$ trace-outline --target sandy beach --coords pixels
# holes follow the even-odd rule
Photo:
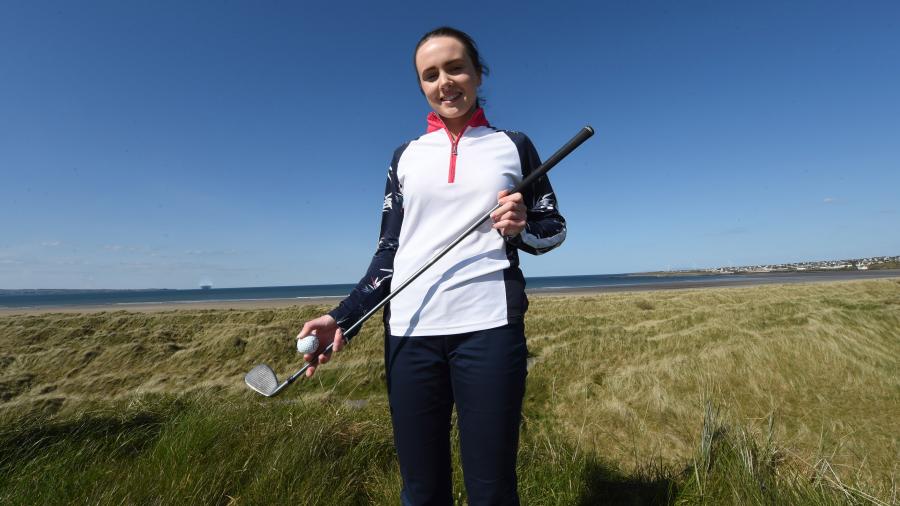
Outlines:
[[[13,315],[40,315],[54,313],[92,313],[117,311],[140,312],[157,312],[179,310],[192,310],[233,309],[238,310],[280,308],[305,305],[327,305],[336,304],[344,297],[320,297],[322,298],[290,299],[271,299],[257,300],[186,302],[144,303],[107,305],[55,306],[36,308],[0,308],[0,316]]]

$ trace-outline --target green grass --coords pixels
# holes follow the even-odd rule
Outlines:
[[[882,262],[871,264],[867,267],[871,270],[879,270],[896,269],[900,269],[900,261],[885,261],[887,262]]]
[[[900,416],[900,281],[874,281],[533,298],[527,322],[530,363],[519,459],[520,493],[525,504],[897,504],[898,420]],[[0,317],[0,503],[8,504],[259,504],[399,504],[400,483],[384,389],[380,324],[369,324],[349,348],[310,381],[300,381],[275,400],[257,397],[243,386],[242,375],[257,362],[268,362],[283,376],[298,366],[291,341],[304,320],[320,314],[325,307],[301,306],[285,309],[176,311],[157,313],[120,312]],[[459,503],[466,502],[457,452],[454,479]]]

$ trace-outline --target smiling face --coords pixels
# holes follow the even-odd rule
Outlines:
[[[416,52],[415,60],[420,86],[430,106],[444,121],[446,126],[457,134],[474,110],[477,103],[477,90],[481,83],[481,76],[468,55],[463,44],[454,37],[438,36],[425,41]]]

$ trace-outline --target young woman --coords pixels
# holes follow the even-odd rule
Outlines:
[[[443,26],[424,35],[415,48],[414,61],[419,87],[433,111],[427,117],[427,133],[395,150],[387,176],[379,244],[365,276],[345,300],[328,314],[305,323],[299,336],[315,333],[319,338],[319,365],[329,362],[322,350],[333,341],[335,353],[341,349],[345,330],[390,293],[390,280],[403,281],[466,228],[478,213],[500,201],[501,207],[492,214],[493,223],[485,223],[392,300],[385,309],[385,363],[394,435],[403,481],[402,504],[452,504],[449,429],[453,404],[457,409],[465,483],[469,504],[517,504],[516,454],[526,373],[524,317],[527,306],[524,278],[518,266],[518,250],[537,255],[557,247],[565,239],[565,221],[558,212],[554,193],[546,176],[521,193],[509,195],[507,191],[541,164],[536,150],[525,134],[490,127],[479,102],[478,89],[487,70],[471,37],[458,30]]]

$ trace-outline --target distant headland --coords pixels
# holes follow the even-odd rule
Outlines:
[[[720,267],[701,269],[657,271],[634,273],[638,275],[649,275],[664,276],[742,274],[790,272],[813,272],[900,269],[900,256],[877,256],[854,259],[810,261],[778,264],[766,264],[739,266]]]

